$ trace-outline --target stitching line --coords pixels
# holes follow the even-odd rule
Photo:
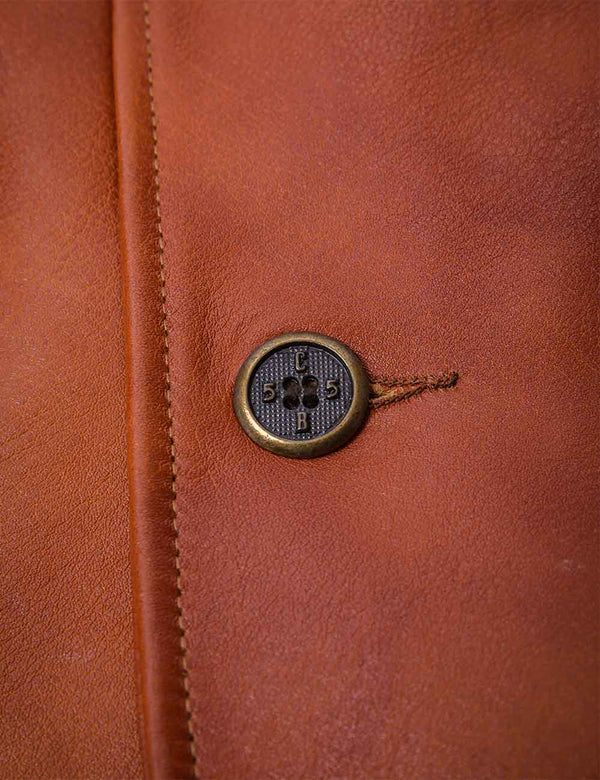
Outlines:
[[[143,5],[144,17],[144,31],[146,46],[147,77],[153,141],[153,160],[159,256],[160,286],[162,317],[162,326],[164,339],[165,391],[169,424],[168,431],[170,447],[171,482],[172,500],[171,500],[174,534],[177,604],[177,619],[180,635],[181,662],[185,699],[186,721],[194,777],[198,779],[197,768],[196,743],[192,726],[192,712],[191,708],[188,663],[188,652],[183,614],[182,595],[182,574],[177,507],[177,478],[171,397],[170,365],[169,356],[169,336],[167,322],[165,265],[164,256],[164,240],[162,224],[158,154],[157,119],[154,97],[154,86],[149,1],[145,0]]]
[[[396,378],[371,378],[370,397],[369,403],[372,409],[376,409],[417,396],[426,391],[432,391],[452,388],[458,383],[459,375],[456,371],[436,375],[411,376]]]

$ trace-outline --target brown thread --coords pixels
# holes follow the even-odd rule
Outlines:
[[[185,694],[186,719],[194,777],[198,777],[195,739],[192,727],[192,713],[190,699],[189,674],[187,661],[188,653],[183,615],[182,598],[182,576],[177,507],[175,445],[173,431],[173,415],[172,411],[169,352],[169,337],[167,323],[165,267],[164,256],[164,240],[162,226],[158,154],[157,121],[154,98],[150,16],[149,1],[145,1],[143,6],[144,14],[144,33],[146,41],[148,95],[149,93],[153,144],[153,161],[159,256],[161,306],[163,319],[162,324],[164,339],[165,391],[169,424],[168,431],[170,447],[172,506],[175,550],[177,619],[180,635],[182,675]]]
[[[157,122],[154,99],[152,55],[150,28],[150,16],[149,1],[143,3],[147,61],[147,76],[150,105],[153,143],[153,159],[161,289],[161,306],[163,318],[165,377],[170,449],[173,525],[175,536],[175,553],[178,626],[179,626],[183,683],[185,694],[185,707],[191,754],[195,777],[198,778],[195,739],[191,724],[192,716],[190,701],[189,673],[187,663],[188,650],[186,640],[186,633],[183,621],[182,596],[182,576],[180,560],[179,531],[177,519],[176,490],[176,468],[171,395],[169,352],[169,339],[167,323],[165,266],[164,261],[164,240],[162,226],[158,156]],[[375,409],[416,396],[424,392],[455,387],[459,377],[457,371],[437,376],[416,376],[391,379],[373,379],[371,383],[370,406]]]
[[[371,378],[370,395],[370,407],[375,409],[415,397],[426,391],[432,391],[451,388],[457,384],[459,376],[456,371],[434,375],[409,376],[397,378]]]

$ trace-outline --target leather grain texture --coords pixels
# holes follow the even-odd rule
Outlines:
[[[0,777],[10,780],[139,778],[143,774],[137,724],[129,549],[125,414],[125,362],[122,315],[115,130],[111,67],[110,3],[99,2],[3,2],[0,19],[0,229],[1,238],[0,329]]]
[[[1,342],[0,778],[206,780],[593,780],[599,777],[599,550],[598,144],[600,5],[593,0],[386,0],[128,1],[105,2],[5,3],[0,14]],[[375,378],[459,372],[458,385],[374,411],[362,432],[343,450],[313,461],[284,460],[253,445],[236,423],[231,396],[237,369],[252,350],[274,334],[318,330],[356,349]]]
[[[536,778],[574,780],[598,777],[598,464],[597,145],[598,4],[594,2],[223,2],[150,2],[149,21],[166,288],[173,440],[175,445],[183,623],[198,778],[400,780],[431,778]],[[177,612],[161,336],[153,159],[141,4],[122,2],[115,6],[115,62],[122,177],[122,219],[130,291],[132,458],[146,726],[155,737],[146,750],[151,776],[188,776],[194,767],[183,749],[186,701],[176,640]],[[363,432],[342,451],[315,461],[286,461],[254,446],[238,427],[231,405],[232,384],[241,361],[267,337],[292,330],[316,330],[340,339],[359,352],[376,377],[458,370],[458,387],[375,412]]]
[[[128,362],[128,419],[130,495],[134,585],[142,708],[142,725],[146,776],[154,778],[193,778],[193,766],[186,706],[186,695],[178,602],[177,547],[174,508],[174,479],[168,395],[168,346],[165,328],[162,271],[158,188],[153,133],[153,114],[149,88],[151,77],[147,31],[148,20],[141,2],[121,2],[114,6],[114,70],[118,136],[120,204]]]

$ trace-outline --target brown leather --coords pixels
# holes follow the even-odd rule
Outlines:
[[[167,401],[167,344],[165,337],[156,190],[145,17],[141,3],[125,2],[114,9],[114,65],[116,106],[118,121],[122,240],[124,268],[129,376],[128,399],[129,464],[132,540],[140,674],[143,696],[142,718],[147,776],[184,778],[192,777],[189,731],[186,718],[184,678],[182,674],[182,639],[177,610],[177,552],[173,508],[174,491],[171,453],[169,407]]]
[[[41,143],[58,171],[73,173],[75,185],[47,203],[46,165],[22,167],[34,180],[6,192],[19,232],[8,237],[15,252],[9,303],[22,320],[9,328],[18,372],[7,387],[65,426],[62,408],[50,407],[57,388],[69,399],[79,468],[66,452],[52,465],[60,474],[85,476],[90,493],[99,464],[112,474],[112,492],[78,508],[81,491],[42,493],[53,473],[38,469],[58,442],[45,431],[13,466],[23,486],[3,493],[14,541],[26,561],[38,560],[42,540],[55,546],[23,584],[11,561],[8,592],[38,593],[42,582],[60,591],[70,549],[43,518],[72,502],[71,522],[85,523],[75,570],[86,577],[99,552],[123,555],[123,410],[121,331],[127,335],[129,469],[139,676],[146,776],[156,778],[412,780],[439,778],[598,778],[598,514],[599,508],[597,258],[599,5],[594,2],[263,2],[117,2],[113,15],[114,102],[118,137],[120,229],[126,304],[123,325],[104,317],[108,300],[119,311],[114,220],[114,160],[105,17],[95,3],[79,9],[86,19],[103,19],[87,57],[55,59],[76,34],[63,26],[65,44],[51,38],[52,63],[14,98],[27,106],[37,78],[56,79],[68,67],[106,100],[91,107],[73,76],[69,117],[51,113],[49,130],[22,124],[37,142],[20,156],[28,162]],[[313,461],[287,461],[258,448],[240,431],[231,406],[232,381],[248,353],[271,335],[294,330],[317,330],[347,342],[376,377],[458,371],[457,386],[375,410],[360,435],[338,452]],[[62,632],[49,654],[32,645],[42,622],[67,618],[38,595],[6,691],[15,710],[8,774],[64,776],[111,773],[110,752],[121,755],[120,777],[139,773],[131,713],[131,657],[117,669],[114,660],[131,637],[128,629],[103,658],[106,689],[120,694],[115,732],[103,727],[107,695],[89,679],[67,679],[57,659],[67,645]],[[50,716],[43,732],[71,761],[82,744],[97,763],[68,764],[30,747],[25,709],[57,687],[73,714],[68,733]],[[92,628],[125,607],[124,567],[96,575],[76,601]],[[102,218],[74,236],[77,275],[65,269],[60,218],[79,224],[86,203],[102,209]],[[93,125],[106,167],[84,166],[76,154],[78,133]],[[53,119],[74,141],[67,147],[46,144]],[[90,687],[86,705],[68,693],[72,682]],[[43,673],[20,684],[34,657]],[[91,735],[76,731],[83,718],[94,718]],[[110,505],[110,534],[96,535]],[[95,424],[85,445],[79,442],[87,419]],[[63,332],[66,290],[72,326]],[[92,199],[103,182],[112,199]],[[21,300],[41,314],[33,323]],[[75,343],[82,358],[67,362]]]
[[[594,117],[597,5],[572,3],[350,4],[151,3],[150,26],[162,221],[186,652],[198,777],[255,778],[588,777],[597,774],[596,732],[597,548],[593,543],[598,508],[597,345],[594,240],[596,229]],[[457,390],[375,413],[363,433],[341,452],[311,462],[290,462],[258,449],[240,432],[230,406],[236,368],[253,348],[272,334],[301,329],[323,331],[353,346],[377,376],[456,369],[462,376]],[[123,2],[116,7],[117,104],[124,176],[123,227],[132,236],[154,236],[154,252],[137,240],[131,261],[157,284],[156,220],[148,178],[150,147],[142,7]],[[157,602],[173,591],[174,559],[168,591],[154,580],[141,616],[156,632],[152,654],[173,641],[175,598],[158,634]],[[180,706],[177,719],[162,728],[149,753],[157,777],[175,760],[169,735],[185,728]],[[137,421],[134,387],[134,429],[154,422],[167,447],[164,397],[148,402]],[[162,718],[166,696],[153,687],[164,666],[146,668],[146,717]],[[170,532],[158,539],[152,507],[144,502],[135,520],[156,546],[162,570]],[[160,316],[154,295],[131,295],[132,322]],[[132,338],[132,354],[147,355],[148,328]],[[154,468],[141,452],[137,466],[155,491]],[[169,473],[164,466],[162,502],[169,500]]]
[[[121,294],[115,130],[110,58],[111,44],[110,4],[104,3],[4,3],[0,15],[0,124],[0,203],[2,246],[0,297],[1,331],[0,406],[1,411],[0,540],[0,775],[3,779],[136,778],[142,773],[136,713],[127,503],[125,408],[125,366]]]

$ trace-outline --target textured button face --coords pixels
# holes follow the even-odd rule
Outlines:
[[[276,350],[266,357],[256,369],[250,381],[249,393],[251,409],[259,423],[271,433],[289,440],[309,440],[322,435],[336,426],[349,410],[353,395],[353,384],[348,370],[340,358],[325,348],[308,342],[299,342]]]
[[[288,457],[307,458],[327,453],[341,446],[360,428],[368,412],[369,384],[363,368],[355,354],[340,342],[317,333],[290,333],[270,340],[253,352],[241,368],[236,381],[234,404],[237,417],[247,434],[262,447]]]

